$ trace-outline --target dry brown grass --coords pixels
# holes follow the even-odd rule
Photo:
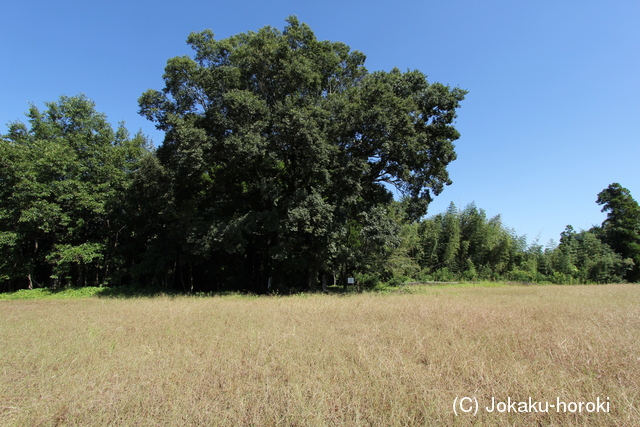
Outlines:
[[[352,426],[547,425],[640,426],[640,285],[609,285],[605,286],[544,286],[488,288],[430,288],[420,294],[238,298],[83,299],[58,301],[0,301],[0,426],[48,426],[59,425],[98,426],[213,425]],[[488,413],[483,410],[492,398],[547,401],[593,401],[609,397],[610,413]],[[472,396],[480,402],[479,414],[456,417],[452,411],[455,397]]]

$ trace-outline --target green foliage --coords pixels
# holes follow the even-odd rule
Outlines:
[[[603,241],[610,245],[613,250],[623,258],[628,259],[633,262],[633,266],[626,275],[628,280],[635,281],[640,280],[640,208],[627,189],[617,183],[613,183],[599,193],[596,202],[603,206],[602,211],[607,213],[607,218],[601,226],[601,230],[597,230]]]
[[[434,281],[449,282],[454,281],[458,278],[457,277],[456,273],[452,271],[447,267],[443,267],[433,272],[432,277]]]
[[[456,158],[453,142],[460,136],[453,124],[466,91],[428,82],[422,71],[368,71],[364,66],[365,56],[342,43],[317,40],[310,28],[292,16],[283,31],[270,27],[217,40],[210,30],[191,34],[187,41],[196,54],[168,59],[162,91],[147,90],[139,99],[140,112],[166,133],[162,145],[154,152],[140,133],[131,138],[122,124],[115,130],[84,94],[47,103],[44,112],[32,105],[27,114],[28,123],[12,122],[0,140],[0,291],[44,287],[55,289],[107,284],[118,285],[123,295],[144,285],[149,291],[202,293],[236,291],[285,293],[346,284],[347,277],[356,277],[357,289],[377,289],[410,281],[508,280],[521,282],[598,283],[640,280],[640,208],[627,189],[615,183],[598,194],[597,202],[608,215],[602,226],[579,232],[567,225],[558,245],[526,245],[526,239],[504,226],[500,215],[490,218],[472,203],[460,211],[452,202],[445,212],[423,219],[431,199],[451,183],[446,167]],[[394,202],[391,185],[403,196]]]
[[[118,199],[128,184],[127,177],[137,166],[138,158],[145,152],[146,140],[140,134],[131,139],[122,124],[115,132],[104,115],[95,111],[93,102],[82,95],[74,97],[61,97],[58,102],[45,103],[47,108],[43,113],[33,105],[27,114],[29,125],[19,122],[10,123],[8,133],[0,142],[0,249],[3,255],[0,265],[0,275],[4,288],[21,287],[100,284],[108,281],[110,269],[113,265],[112,252],[119,242],[118,234],[122,226],[122,219],[117,208]]]
[[[488,220],[484,211],[471,204],[460,212],[452,202],[445,214],[440,214],[422,221],[419,226],[419,236],[420,256],[419,263],[421,268],[440,280],[444,278],[449,279],[463,278],[467,280],[482,278],[491,279],[496,275],[500,276],[511,270],[518,261],[524,249],[524,239],[516,236],[512,231],[503,227],[499,216]]]
[[[357,273],[354,275],[355,283],[357,289],[366,290],[371,290],[375,288],[382,283],[378,275],[371,273],[367,272],[365,273]]]
[[[602,241],[593,231],[587,231],[575,232],[571,226],[567,226],[561,237],[561,242],[557,251],[554,255],[555,261],[554,265],[556,270],[575,279],[579,282],[586,282],[607,283],[623,281],[626,274],[633,266],[633,261],[629,259],[624,259],[607,244]]]
[[[365,56],[340,42],[318,41],[309,27],[291,16],[282,32],[270,26],[217,41],[210,30],[191,34],[187,40],[195,52],[194,58],[179,57],[168,60],[164,75],[165,89],[146,91],[139,100],[140,112],[167,133],[157,157],[168,178],[179,233],[156,236],[158,240],[174,242],[177,251],[163,265],[164,276],[184,277],[190,283],[199,274],[198,282],[217,282],[216,286],[241,282],[250,284],[252,290],[266,290],[268,283],[313,289],[323,275],[345,277],[353,271],[370,271],[382,275],[389,274],[384,262],[398,245],[398,224],[387,216],[392,195],[383,184],[393,185],[407,197],[406,216],[415,219],[423,215],[429,202],[450,182],[446,167],[455,157],[453,142],[460,136],[452,124],[465,91],[430,82],[418,71],[368,72],[364,66]]]
[[[87,286],[88,287],[77,288],[51,289],[47,288],[23,289],[17,291],[0,293],[0,300],[29,300],[52,299],[69,299],[84,298],[96,296],[100,296],[107,288]]]
[[[396,223],[399,230],[397,236],[399,241],[391,251],[390,255],[385,264],[385,271],[392,277],[387,282],[396,281],[409,281],[418,277],[420,273],[421,269],[418,263],[419,253],[419,230],[418,232],[419,222],[406,221],[406,199],[401,202],[393,202],[389,214],[390,218]]]
[[[389,270],[395,274],[413,277],[425,281],[448,281],[507,280],[520,282],[589,283],[607,283],[623,281],[634,264],[633,260],[621,256],[599,237],[604,233],[599,229],[577,232],[570,226],[561,234],[560,245],[551,244],[544,250],[535,242],[527,247],[524,237],[517,236],[513,231],[504,227],[499,215],[488,220],[484,211],[471,204],[460,212],[452,203],[445,213],[421,220],[417,223],[401,222],[404,232],[400,234],[402,240],[399,248],[389,260]],[[418,268],[408,268],[414,259]]]

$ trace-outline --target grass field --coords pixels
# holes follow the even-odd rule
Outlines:
[[[586,286],[416,287],[400,292],[347,295],[312,295],[281,297],[226,297],[86,298],[0,301],[0,426],[163,426],[167,425],[342,426],[640,426],[640,285]],[[541,405],[565,403],[560,412],[487,412],[494,398],[498,401],[532,401]],[[477,415],[463,413],[462,409],[472,409],[478,401]]]

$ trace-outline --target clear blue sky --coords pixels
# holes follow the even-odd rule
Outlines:
[[[510,0],[382,1],[370,0],[334,1],[157,1],[115,0],[109,2],[24,0],[2,2],[0,36],[0,81],[2,134],[10,121],[23,120],[30,102],[42,107],[44,101],[56,101],[60,95],[87,94],[114,124],[124,120],[129,131],[141,130],[160,145],[162,136],[151,123],[137,115],[137,98],[148,88],[161,89],[163,68],[168,58],[192,53],[184,41],[190,32],[211,28],[219,39],[268,25],[283,29],[285,17],[293,14],[311,26],[319,39],[341,41],[366,54],[368,70],[418,69],[429,75],[429,79],[469,90],[456,123],[463,137],[456,143],[458,158],[449,168],[452,182],[430,207],[429,215],[444,211],[452,200],[460,208],[473,201],[491,216],[501,214],[504,224],[531,241],[538,237],[541,244],[556,239],[567,224],[583,230],[605,219],[595,201],[598,192],[617,181],[640,200],[640,180],[637,167],[640,159],[640,8],[639,0],[556,0],[516,1]]]

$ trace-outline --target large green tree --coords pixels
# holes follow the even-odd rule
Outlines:
[[[124,218],[118,204],[131,172],[137,168],[139,158],[146,153],[146,140],[141,134],[131,138],[122,124],[114,132],[105,115],[97,112],[92,101],[82,95],[71,97],[61,97],[59,101],[47,103],[44,112],[33,105],[27,113],[28,124],[13,121],[0,143],[0,276],[5,288],[51,285],[80,285],[104,283],[117,267],[114,252],[120,242],[120,234],[124,227]]]
[[[182,222],[180,250],[201,260],[201,269],[217,264],[218,277],[234,264],[255,287],[266,287],[272,277],[313,287],[322,272],[353,270],[346,246],[358,249],[359,265],[367,265],[390,245],[398,228],[380,213],[387,210],[392,196],[386,185],[391,185],[408,197],[407,215],[415,219],[425,214],[429,203],[450,181],[446,167],[456,157],[453,142],[460,136],[453,125],[459,105],[466,91],[431,82],[419,71],[367,72],[364,55],[339,42],[318,41],[310,28],[291,16],[282,32],[270,26],[217,41],[210,30],[190,34],[188,41],[195,51],[195,56],[170,58],[164,72],[165,89],[147,91],[140,97],[140,112],[167,133],[157,157],[170,176],[179,218]],[[183,268],[193,272],[193,265],[175,260]]]
[[[633,260],[635,265],[627,275],[627,279],[634,281],[640,280],[640,208],[638,204],[633,198],[629,190],[623,187],[618,183],[613,183],[599,193],[596,202],[603,206],[602,211],[607,213],[607,217],[603,223],[600,232],[604,241],[610,245],[612,249],[624,258]]]

